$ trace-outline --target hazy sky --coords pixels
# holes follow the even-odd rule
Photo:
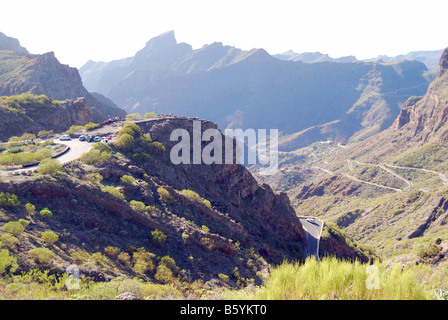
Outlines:
[[[61,62],[76,67],[82,66],[87,60],[106,61],[132,56],[151,38],[169,30],[175,30],[177,42],[186,42],[197,48],[216,41],[243,49],[264,48],[271,54],[280,53],[291,49],[297,52],[319,51],[334,57],[353,55],[360,59],[375,57],[381,54],[394,55],[420,50],[436,50],[448,47],[447,24],[448,0],[426,0],[422,1],[408,0],[314,0],[310,1],[294,0],[237,0],[216,1],[212,0],[165,0],[161,1],[135,0],[78,0],[74,1],[58,0],[1,0],[0,32],[18,39],[32,54],[53,51]]]

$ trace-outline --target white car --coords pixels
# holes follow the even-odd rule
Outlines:
[[[69,135],[64,135],[60,137],[59,140],[64,141],[72,140],[71,139]]]
[[[315,219],[313,218],[307,218],[306,221],[312,223],[314,223]]]

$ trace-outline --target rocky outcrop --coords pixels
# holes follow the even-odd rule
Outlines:
[[[43,100],[46,102],[39,102],[37,96],[31,105],[24,106],[23,112],[12,111],[7,108],[2,108],[5,102],[0,101],[0,140],[7,140],[12,136],[21,136],[24,132],[33,133],[37,136],[38,132],[42,130],[52,130],[56,133],[66,131],[71,125],[84,125],[92,121],[92,110],[87,103],[85,98],[80,98],[59,102],[48,100]]]
[[[207,165],[203,164],[186,164],[174,165],[167,159],[167,163],[154,162],[150,168],[152,174],[174,189],[191,189],[195,191],[202,197],[209,200],[213,206],[220,212],[225,213],[239,225],[244,232],[240,232],[237,227],[233,230],[236,237],[247,246],[252,246],[258,250],[264,248],[262,252],[271,252],[268,258],[278,263],[285,258],[300,258],[306,241],[305,234],[300,222],[290,204],[289,199],[284,193],[275,194],[267,184],[260,185],[246,168],[238,164]],[[193,120],[188,118],[176,117],[172,118],[163,118],[150,120],[139,124],[144,131],[150,133],[155,140],[162,142],[168,151],[178,142],[170,141],[170,135],[173,130],[181,128],[187,130],[193,138]],[[201,125],[202,132],[212,128],[216,129],[217,125],[209,121],[202,120]],[[223,151],[226,146],[223,142]],[[265,250],[267,245],[270,250]]]
[[[18,42],[16,39],[8,38],[8,42],[3,41],[0,34],[0,96],[5,96],[18,95],[24,93],[29,93],[39,95],[43,94],[53,99],[58,100],[73,99],[84,97],[92,110],[92,118],[94,122],[101,122],[109,117],[120,116],[124,116],[126,112],[104,99],[98,99],[89,93],[83,85],[82,80],[77,69],[60,63],[53,52],[49,52],[42,55],[30,54],[23,48],[17,46]]]
[[[17,52],[22,53],[28,53],[28,51],[23,47],[22,47],[17,39],[6,36],[4,33],[0,32],[0,50],[8,50]]]

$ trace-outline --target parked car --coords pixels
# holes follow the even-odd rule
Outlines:
[[[83,135],[79,137],[79,141],[86,141],[86,137],[87,136]]]
[[[314,223],[315,219],[313,218],[310,218],[306,219],[307,222]]]
[[[89,142],[93,142],[95,137],[91,135],[87,135],[86,137],[86,141]]]
[[[71,140],[70,136],[68,135],[64,135],[60,137],[59,140],[63,141],[67,141]]]
[[[95,139],[92,141],[97,142],[101,142],[102,140],[102,138],[98,136],[93,138]]]

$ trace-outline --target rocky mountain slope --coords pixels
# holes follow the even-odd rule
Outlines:
[[[110,98],[129,113],[138,112],[142,114],[152,111],[163,114],[171,113],[210,119],[217,123],[220,128],[276,128],[287,137],[279,149],[292,150],[315,141],[328,140],[346,141],[363,139],[388,127],[399,113],[403,103],[409,96],[425,94],[428,82],[424,76],[426,65],[416,61],[404,61],[389,63],[360,62],[350,63],[323,62],[314,64],[278,60],[262,49],[244,51],[218,42],[194,50],[186,43],[178,43],[172,31],[152,39],[133,57],[110,62],[88,62],[79,71],[88,90],[98,92]]]
[[[44,95],[38,96],[26,94],[15,96],[6,96],[0,97],[0,141],[6,141],[12,136],[21,136],[25,133],[31,133],[37,135],[42,130],[52,130],[56,133],[66,131],[71,125],[84,125],[92,121],[92,111],[85,98],[80,98],[63,101],[55,101]]]
[[[109,117],[118,116],[124,116],[125,112],[112,103],[107,103],[98,99],[88,92],[83,85],[78,70],[62,64],[58,61],[53,52],[51,52],[40,55],[29,54],[25,49],[21,47],[16,39],[7,37],[2,34],[0,37],[0,96],[5,96],[18,95],[24,93],[39,95],[43,94],[53,99],[57,100],[74,99],[84,97],[92,111],[92,117],[95,122],[101,122]]]
[[[138,124],[127,124],[118,136],[129,134],[133,139],[133,143],[122,145],[115,131],[115,146],[97,145],[88,157],[71,163],[52,176],[37,173],[2,178],[0,185],[0,212],[2,248],[7,249],[17,261],[17,272],[34,268],[48,269],[61,273],[71,264],[77,265],[83,274],[98,280],[109,280],[118,276],[135,276],[157,282],[189,281],[216,279],[221,285],[240,286],[260,283],[269,272],[269,265],[281,263],[284,259],[299,260],[303,258],[306,235],[285,194],[274,193],[269,186],[258,184],[251,174],[241,165],[173,165],[168,157],[172,144],[168,137],[173,128],[183,128],[191,132],[193,120],[186,118],[166,118],[160,117]],[[20,218],[29,222],[23,231],[12,235],[5,225]],[[45,248],[52,252],[50,260],[40,260],[29,253],[35,248]],[[43,238],[42,232],[51,232],[59,236],[53,244]],[[214,123],[203,121],[201,129],[216,128]],[[103,154],[101,160],[92,163],[96,150]],[[342,255],[353,254],[345,244],[340,251]],[[50,216],[42,214],[42,210],[51,212]],[[15,196],[15,201],[2,201]]]
[[[350,144],[346,146],[335,143],[317,143],[293,152],[284,154],[280,162],[279,175],[270,178],[256,177],[261,181],[270,183],[274,190],[287,191],[296,210],[302,215],[315,215],[329,222],[335,223],[357,241],[377,248],[380,255],[386,259],[395,259],[407,264],[422,262],[445,266],[448,240],[446,194],[448,181],[445,175],[448,169],[447,134],[448,94],[448,50],[444,50],[440,60],[437,77],[430,85],[425,95],[409,98],[398,116],[389,128],[361,142]]]

